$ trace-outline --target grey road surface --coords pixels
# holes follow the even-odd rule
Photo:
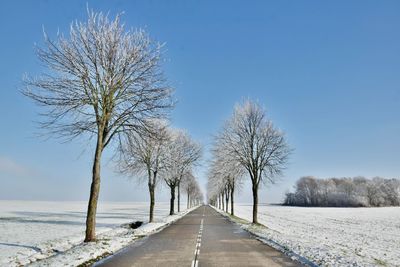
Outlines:
[[[209,206],[201,206],[163,230],[155,234],[136,242],[112,256],[109,257],[97,263],[96,266],[110,267],[141,266],[160,266],[164,267],[171,266],[243,266],[302,266],[298,263],[293,261],[280,252],[268,246],[257,240],[247,232],[225,218]]]

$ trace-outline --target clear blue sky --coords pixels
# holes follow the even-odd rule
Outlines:
[[[285,190],[292,188],[295,180],[304,175],[313,175],[322,177],[358,175],[400,177],[400,1],[166,1],[88,1],[89,6],[98,11],[125,12],[123,19],[128,27],[143,27],[155,39],[166,43],[166,73],[175,88],[179,102],[172,115],[174,125],[185,129],[208,148],[214,134],[230,114],[235,103],[247,97],[257,100],[264,105],[275,124],[286,132],[289,142],[295,149],[282,181],[262,192],[261,202],[275,202],[281,200]],[[43,140],[35,137],[39,109],[17,91],[21,88],[21,78],[24,73],[39,74],[41,67],[33,52],[34,43],[42,43],[42,25],[51,36],[58,31],[67,33],[70,21],[86,19],[86,1],[1,1],[0,12],[0,109],[1,117],[0,160],[0,199],[84,200],[88,198],[93,143],[80,140],[65,144],[53,139]],[[101,194],[101,200],[126,201],[143,200],[147,198],[146,188],[113,173],[112,153],[108,151],[104,161]],[[240,201],[250,201],[248,190],[244,190]],[[160,189],[159,200],[166,200],[166,189]],[[204,185],[204,165],[198,172]]]

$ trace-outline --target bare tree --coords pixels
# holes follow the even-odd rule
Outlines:
[[[166,146],[170,137],[169,134],[166,123],[160,120],[152,120],[148,122],[151,130],[140,134],[131,131],[125,140],[125,143],[120,147],[121,151],[120,155],[122,156],[119,165],[120,171],[132,176],[137,177],[145,176],[147,181],[150,198],[149,222],[153,222],[155,199],[155,189],[158,182],[158,174],[162,171],[165,166],[166,156]]]
[[[192,205],[191,201],[195,194],[198,188],[199,187],[195,177],[193,175],[191,171],[185,173],[182,178],[181,183],[185,192],[187,196],[187,208],[190,208]]]
[[[190,200],[190,204],[189,206],[191,207],[199,205],[203,202],[203,195],[200,189],[200,188],[196,182],[196,187],[194,187],[194,189],[191,194]]]
[[[203,203],[203,195],[199,186],[197,186],[196,188],[195,186],[195,190],[192,193],[191,202],[191,206],[201,205],[199,204]]]
[[[312,206],[316,205],[317,201],[317,192],[318,184],[316,178],[315,178],[311,176],[307,176],[299,179],[296,183],[296,190],[297,198],[304,203],[305,206]]]
[[[253,223],[258,223],[257,217],[258,209],[258,191],[261,182],[267,183],[268,182],[274,183],[284,168],[290,153],[290,150],[282,132],[274,127],[271,121],[266,118],[264,110],[257,104],[250,101],[246,101],[241,105],[236,106],[232,117],[226,124],[224,129],[219,138],[219,142],[225,143],[224,146],[228,148],[233,158],[237,160],[248,172],[252,182],[253,204]]]
[[[131,131],[138,132],[146,128],[146,121],[150,118],[163,117],[167,109],[172,107],[171,90],[166,84],[160,67],[161,45],[153,42],[143,30],[125,30],[118,14],[114,20],[109,20],[106,15],[89,11],[87,22],[75,22],[71,24],[69,38],[59,34],[55,40],[51,40],[46,34],[44,48],[37,48],[37,55],[41,62],[48,67],[48,72],[36,78],[25,77],[26,88],[22,92],[47,110],[44,113],[46,119],[42,123],[42,127],[58,137],[63,137],[70,140],[85,133],[96,138],[96,144],[92,172],[92,181],[87,213],[85,242],[95,240],[95,226],[97,205],[100,187],[100,169],[102,152],[115,138],[120,139],[124,133]]]
[[[213,161],[210,168],[208,172],[209,172],[207,176],[208,177],[207,186],[207,198],[209,203],[215,206],[220,209],[221,208],[220,197],[221,187],[220,182],[220,178],[215,170],[213,166]]]
[[[400,180],[396,179],[388,179],[377,177],[370,180],[364,177],[319,179],[311,176],[306,177],[301,177],[296,183],[294,193],[287,192],[284,202],[286,205],[301,206],[324,206],[347,207],[372,206],[400,206]]]
[[[212,152],[212,160],[210,166],[208,183],[212,188],[210,192],[212,197],[215,198],[217,194],[222,194],[221,198],[225,198],[225,211],[228,212],[228,203],[230,199],[231,215],[234,215],[234,195],[235,191],[241,183],[242,178],[244,173],[244,169],[239,162],[232,157],[232,153],[229,152],[229,147],[226,147],[226,142],[218,142],[219,138],[217,136]]]
[[[171,195],[170,204],[170,215],[174,214],[175,191],[178,187],[178,210],[179,212],[180,198],[180,184],[181,180],[186,173],[191,170],[194,164],[200,159],[201,155],[201,147],[191,139],[189,135],[181,130],[173,130],[171,136],[171,140],[167,147],[167,162],[163,177],[166,183],[170,188]]]

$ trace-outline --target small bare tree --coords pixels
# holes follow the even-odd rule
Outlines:
[[[134,131],[138,132],[146,128],[146,121],[151,118],[164,116],[166,109],[172,107],[171,90],[166,84],[160,66],[161,46],[153,42],[143,30],[125,30],[118,14],[114,20],[109,20],[106,15],[88,11],[88,21],[72,23],[68,38],[61,35],[57,36],[56,40],[52,40],[45,34],[45,47],[37,49],[37,55],[41,62],[48,67],[49,71],[45,74],[36,78],[25,77],[26,87],[22,93],[33,99],[38,104],[47,108],[44,114],[47,118],[42,124],[43,128],[55,135],[69,140],[86,133],[97,138],[92,171],[92,181],[86,221],[86,242],[95,240],[95,226],[97,205],[100,187],[100,166],[103,149],[116,137],[121,138],[125,132]]]
[[[194,198],[196,195],[197,191],[199,188],[199,186],[196,179],[193,175],[191,171],[189,171],[183,175],[183,177],[181,181],[181,185],[182,185],[184,190],[187,195],[187,208],[189,208],[192,206]]]
[[[170,215],[174,215],[175,191],[178,187],[178,210],[180,203],[180,183],[183,177],[187,172],[191,170],[194,164],[200,159],[202,151],[200,145],[196,143],[192,140],[188,134],[180,130],[173,130],[171,140],[168,145],[167,155],[167,162],[163,177],[166,183],[170,188],[171,197],[170,200]]]
[[[226,147],[227,143],[225,142],[218,142],[218,136],[216,142],[214,146],[213,153],[215,169],[215,175],[220,179],[223,186],[223,194],[225,195],[226,211],[228,213],[228,200],[230,200],[231,211],[231,215],[234,215],[234,198],[235,190],[239,189],[241,184],[244,173],[244,169],[240,162],[235,159],[230,151],[229,147]]]
[[[199,205],[203,203],[204,199],[203,195],[200,188],[197,183],[197,185],[192,193],[191,202],[191,206]]]
[[[139,134],[135,132],[130,132],[126,139],[124,144],[120,147],[121,151],[120,155],[122,156],[120,161],[119,166],[121,172],[137,178],[146,177],[150,198],[149,222],[153,222],[154,216],[155,194],[155,189],[158,182],[158,174],[162,171],[165,166],[166,152],[166,148],[169,138],[169,134],[166,123],[160,120],[152,120],[147,123],[150,127],[150,131]]]
[[[218,208],[221,208],[220,197],[219,198],[222,189],[221,178],[220,180],[219,172],[216,170],[214,162],[212,160],[207,176],[208,180],[207,181],[207,194],[208,202]]]
[[[269,182],[274,183],[284,168],[290,153],[290,150],[286,141],[283,133],[275,128],[270,120],[266,118],[264,110],[257,104],[250,101],[246,101],[241,105],[236,105],[232,118],[226,123],[225,127],[219,137],[219,142],[223,143],[224,147],[228,148],[232,158],[236,159],[248,172],[252,182],[253,204],[253,223],[258,223],[257,217],[258,209],[258,191],[261,182]]]

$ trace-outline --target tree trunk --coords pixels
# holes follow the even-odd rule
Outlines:
[[[225,202],[226,200],[225,212],[228,213],[229,206],[228,208],[229,200],[229,190],[227,189],[225,193]]]
[[[153,222],[154,213],[155,197],[155,186],[150,183],[149,184],[150,201],[149,222]]]
[[[231,203],[231,214],[233,217],[234,213],[234,185],[232,185],[231,188],[230,192],[231,196],[230,195]]]
[[[175,196],[175,185],[171,186],[170,184],[171,195],[170,202],[170,215],[173,215],[174,214],[174,210]]]
[[[190,195],[188,191],[187,196],[187,208],[188,210],[191,206],[190,205]]]
[[[225,209],[224,195],[225,195],[223,191],[222,194],[221,199],[222,207],[222,211],[226,210]]]
[[[258,223],[257,215],[258,213],[258,185],[253,182],[252,188],[253,198],[253,223],[256,224]]]
[[[96,237],[95,233],[96,221],[96,214],[100,188],[100,170],[101,158],[103,147],[103,138],[102,134],[98,134],[96,147],[93,165],[92,172],[92,181],[91,185],[90,196],[88,204],[87,216],[86,221],[86,232],[84,242],[88,242],[95,241]]]
[[[177,186],[178,188],[178,204],[177,202],[178,207],[176,208],[178,208],[178,212],[180,212],[180,183],[179,181]]]

